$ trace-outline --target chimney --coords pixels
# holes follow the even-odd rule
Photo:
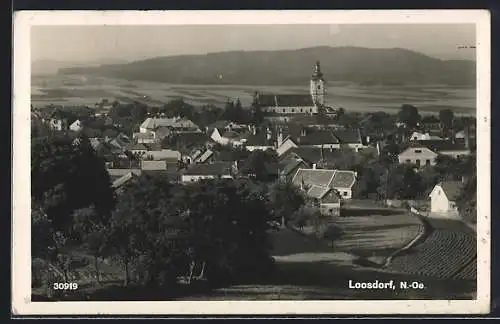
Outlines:
[[[316,163],[313,163],[312,165],[312,169],[315,170],[316,170],[317,166]]]
[[[283,141],[283,133],[281,128],[278,128],[277,145],[277,147],[280,147],[282,145]]]
[[[272,136],[272,134],[269,128],[267,130],[267,137],[266,137],[268,141],[271,140]]]
[[[256,126],[253,126],[252,130],[252,134],[255,135],[256,135],[257,131],[257,130]]]
[[[301,136],[306,136],[307,132],[306,128],[302,128],[301,131]]]
[[[366,143],[369,144],[370,142],[370,136],[366,136]]]

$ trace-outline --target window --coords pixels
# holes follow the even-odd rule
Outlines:
[[[318,85],[317,88],[319,90],[321,90],[321,85]]]
[[[416,153],[422,153],[422,150],[418,149],[418,150],[413,151]]]
[[[300,110],[301,114],[303,111],[302,107]]]
[[[344,191],[343,194],[343,196],[347,196],[348,194],[348,192]]]
[[[416,159],[416,163],[417,167],[420,167],[420,159]]]
[[[410,162],[411,164],[411,160],[410,159],[406,159],[406,161],[405,162],[409,164]]]
[[[283,108],[282,111],[284,114],[286,110]]]
[[[428,167],[431,163],[430,159],[426,159],[425,163]]]

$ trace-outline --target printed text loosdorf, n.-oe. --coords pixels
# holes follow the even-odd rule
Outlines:
[[[352,289],[394,289],[394,281],[392,280],[386,282],[382,282],[378,280],[376,280],[372,282],[356,282],[352,280],[349,280],[349,288]]]

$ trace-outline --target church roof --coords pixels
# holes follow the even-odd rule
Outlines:
[[[309,94],[261,94],[258,98],[259,104],[263,106],[284,107],[293,107],[291,106],[298,107],[296,106],[305,107],[313,107],[314,105],[312,98]]]

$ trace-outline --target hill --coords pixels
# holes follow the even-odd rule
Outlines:
[[[320,60],[323,72],[327,81],[346,81],[361,84],[442,84],[471,86],[475,84],[475,61],[453,60],[447,61],[434,58],[412,51],[398,48],[386,49],[374,49],[355,47],[314,47],[295,50],[263,51],[237,51],[213,53],[202,55],[189,55],[153,58],[124,64],[103,65],[96,67],[75,67],[58,69],[60,74],[76,74],[93,75],[131,80],[153,81],[182,84],[294,85],[303,85],[311,73],[312,66],[316,60]]]
[[[31,73],[36,76],[40,76],[47,75],[57,74],[60,69],[79,67],[83,67],[83,68],[99,66],[103,64],[109,64],[126,63],[126,60],[105,59],[96,61],[90,61],[82,62],[62,61],[45,59],[34,61],[31,65]]]

